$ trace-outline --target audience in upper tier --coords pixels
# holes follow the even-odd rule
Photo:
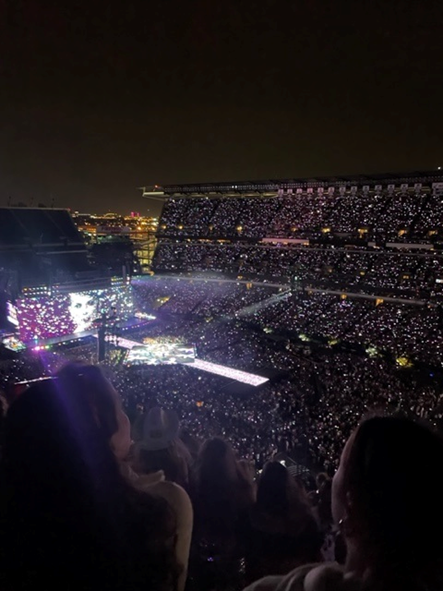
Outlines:
[[[159,234],[163,237],[236,238],[258,239],[267,236],[287,238],[292,237],[302,238],[320,235],[322,231],[342,233],[358,236],[363,233],[368,239],[382,239],[400,241],[405,239],[419,241],[442,230],[443,208],[443,198],[437,191],[431,194],[426,193],[420,189],[409,191],[397,188],[394,192],[387,187],[374,191],[367,191],[360,185],[353,190],[334,191],[318,188],[305,189],[296,194],[289,193],[273,198],[211,196],[211,198],[203,197],[170,198],[165,203],[159,225]]]
[[[232,277],[242,276],[251,280],[281,282],[299,288],[317,288],[441,302],[443,284],[441,272],[442,258],[438,247],[432,246],[440,241],[443,233],[443,199],[440,193],[424,194],[419,189],[412,191],[383,189],[374,193],[356,187],[356,191],[323,193],[316,190],[270,198],[243,197],[231,198],[227,197],[170,199],[165,204],[159,226],[159,240],[152,266],[158,272],[221,274]],[[203,214],[197,224],[199,210]],[[288,243],[286,239],[299,239]]]
[[[160,272],[222,274],[228,277],[240,276],[259,281],[267,280],[288,284],[291,280],[296,287],[312,287],[361,293],[388,295],[411,299],[421,298],[425,299],[434,298],[442,292],[441,275],[442,256],[432,251],[389,250],[374,248],[326,247],[322,245],[304,246],[296,245],[288,246],[268,244],[251,244],[247,242],[235,242],[231,244],[220,244],[216,242],[159,242],[154,259],[154,268]]]

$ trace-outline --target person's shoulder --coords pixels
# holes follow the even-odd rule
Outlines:
[[[190,500],[188,493],[181,486],[176,483],[166,480],[162,480],[154,484],[149,488],[150,492],[164,496],[174,500],[178,503],[183,503],[187,504]]]
[[[192,520],[193,513],[192,504],[188,494],[179,484],[164,480],[153,485],[148,489],[151,494],[158,495],[165,499],[174,510],[177,516],[189,515]]]
[[[139,490],[143,490],[150,493],[150,488],[160,482],[165,480],[165,476],[163,470],[158,471],[153,473],[147,474],[137,474],[133,472],[136,476],[135,477],[136,481],[136,485]]]
[[[282,576],[267,576],[251,584],[242,591],[276,591],[282,581],[284,577]]]
[[[323,591],[326,587],[333,588],[338,591],[345,588],[351,590],[359,587],[350,583],[345,576],[343,568],[336,563],[313,564],[305,565],[297,568],[286,575],[282,576],[274,576],[266,577],[251,584],[243,591]]]
[[[292,591],[303,590],[305,576],[316,566],[311,564],[309,565],[302,566],[290,572],[288,575],[274,576],[268,576],[256,581],[247,587],[244,591],[284,591],[288,590]]]

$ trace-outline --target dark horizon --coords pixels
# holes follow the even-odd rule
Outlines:
[[[259,4],[229,0],[222,3],[199,0],[185,4],[176,0],[121,3],[98,0],[85,7],[67,7],[54,2],[0,0],[0,68],[2,133],[0,137],[0,204],[30,202],[87,211],[127,213],[132,210],[157,215],[160,203],[143,201],[138,186],[258,179],[352,175],[390,171],[436,170],[443,162],[443,89],[441,82],[443,71],[443,7],[435,0],[430,0],[425,6],[394,1],[364,6],[337,1],[334,5],[286,3],[265,0]]]

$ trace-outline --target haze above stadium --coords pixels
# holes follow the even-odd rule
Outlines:
[[[136,187],[141,185],[312,176],[434,169],[443,164],[441,141],[443,134],[443,61],[443,10],[440,2],[430,0],[424,5],[396,0],[366,4],[343,2],[330,3],[207,1],[184,2],[160,0],[122,4],[112,0],[64,7],[62,2],[3,2],[0,26],[1,70],[0,203],[44,204],[83,210],[127,212],[132,209],[146,213],[146,205]],[[152,215],[157,215],[162,203],[147,202]]]

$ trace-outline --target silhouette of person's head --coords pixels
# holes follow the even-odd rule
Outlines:
[[[341,523],[348,547],[348,567],[373,578],[379,585],[384,582],[389,586],[394,580],[406,582],[410,585],[429,584],[432,589],[443,581],[441,562],[443,543],[439,533],[443,527],[443,480],[435,480],[432,487],[425,486],[421,478],[417,478],[415,471],[429,475],[434,473],[437,467],[443,465],[443,440],[428,428],[405,418],[393,417],[374,417],[364,421],[351,436],[343,451],[339,468],[334,478],[332,492],[333,518]]]
[[[163,503],[158,504],[149,497],[133,490],[123,478],[107,438],[108,432],[98,420],[86,395],[73,396],[65,388],[64,380],[45,380],[29,388],[12,404],[7,415],[0,478],[0,572],[2,588],[33,589],[37,586],[79,589],[114,588],[124,584],[126,588],[133,588],[133,580],[154,573],[147,565],[152,558],[147,550],[149,537],[147,526],[152,526],[160,547],[163,533],[169,526],[165,521],[168,515]],[[155,567],[161,573],[161,562],[158,555]],[[139,556],[144,551],[143,561]]]

